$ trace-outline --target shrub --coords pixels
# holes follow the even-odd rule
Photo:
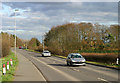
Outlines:
[[[116,63],[116,60],[118,56],[118,54],[112,54],[108,53],[110,54],[106,53],[101,53],[103,54],[99,53],[81,53],[86,59],[88,61],[92,61],[99,62],[113,64],[111,63]]]
[[[0,36],[1,36],[0,39],[0,46],[1,48],[0,49],[2,49],[1,52],[1,56],[5,57],[6,56],[8,55],[10,51],[10,47],[9,36],[7,33],[2,33]]]
[[[7,40],[6,42],[3,38],[2,43],[2,51],[3,57],[8,55],[10,51],[10,46]]]

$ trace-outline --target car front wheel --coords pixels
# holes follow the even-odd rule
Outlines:
[[[67,66],[69,66],[68,60],[67,62]]]
[[[71,61],[70,63],[71,67],[73,64]]]

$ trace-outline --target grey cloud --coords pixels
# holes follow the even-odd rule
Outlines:
[[[19,2],[15,3],[4,3],[4,4],[9,6],[13,8],[13,9],[17,8],[26,10],[24,12],[19,15],[22,17],[18,17],[16,18],[17,24],[17,29],[20,30],[24,30],[23,32],[19,32],[16,34],[20,37],[25,38],[30,38],[35,36],[36,37],[41,38],[42,34],[50,30],[52,26],[54,26],[66,23],[67,22],[74,21],[74,20],[79,22],[84,21],[99,22],[103,22],[105,23],[113,21],[116,22],[118,20],[117,11],[118,11],[117,7],[117,3],[105,2],[97,3],[99,2],[81,3],[75,3],[77,2],[69,3],[40,3],[42,2],[34,3],[26,3]],[[14,19],[15,18],[11,17],[4,16],[2,19],[4,28],[8,29],[11,28],[6,26],[14,26]],[[30,11],[27,11],[27,9],[30,9]],[[14,15],[13,13],[12,17]]]
[[[9,16],[11,17],[15,16],[15,13],[13,13]],[[21,14],[20,13],[16,13],[16,16],[20,16]]]
[[[68,15],[72,17],[72,15],[77,16],[77,15],[80,16],[84,17],[87,21],[87,17],[95,17],[97,16],[90,15],[88,15],[94,12],[96,13],[99,12],[104,12],[102,13],[107,12],[111,13],[116,12],[117,14],[118,8],[117,10],[118,6],[117,7],[118,3],[116,2],[82,2],[84,3],[79,2],[75,3],[77,2],[69,3],[71,2],[63,3],[59,3],[51,2],[47,3],[39,2],[35,3],[37,2],[33,3],[32,2],[30,3],[24,3],[18,2],[16,3],[8,3],[11,4],[15,4],[10,7],[15,8],[20,8],[24,9],[25,7],[27,10],[28,6],[31,10],[31,14],[33,12],[38,12],[38,11],[43,13],[44,14],[49,17],[54,18],[54,16],[63,17],[63,18],[67,16],[65,15]],[[102,16],[106,18],[106,19],[115,20],[116,18],[115,16],[115,19],[109,19],[113,17],[110,15],[109,14],[107,19],[105,15]],[[80,13],[86,13],[87,15],[78,14],[78,13],[82,12]]]
[[[117,12],[118,10],[118,3],[116,2],[91,2],[93,3],[89,2],[84,2],[83,5],[83,11],[86,10],[84,11],[93,12],[99,12],[97,11],[106,12]]]

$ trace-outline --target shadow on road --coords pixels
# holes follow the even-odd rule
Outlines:
[[[47,56],[37,55],[33,56],[36,57],[49,57],[51,56]]]
[[[47,64],[49,65],[56,66],[67,67],[78,67],[80,66],[76,65],[69,66],[65,64]]]
[[[43,57],[39,55],[35,55],[37,56],[33,56],[36,57]]]

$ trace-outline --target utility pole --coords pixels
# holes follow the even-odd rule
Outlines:
[[[19,9],[15,9],[15,58],[16,56],[16,13],[18,10]]]
[[[27,50],[27,42],[25,42],[25,47]]]
[[[42,36],[42,38],[43,50],[44,52],[44,36]]]

